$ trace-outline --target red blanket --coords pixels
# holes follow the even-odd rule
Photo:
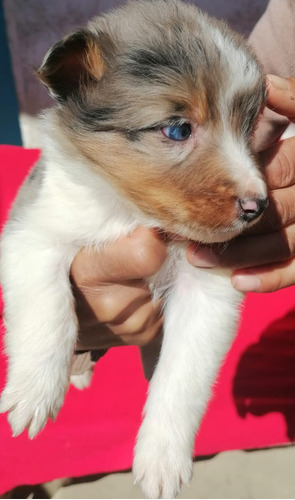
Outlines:
[[[12,439],[6,415],[0,415],[0,494],[17,485],[39,483],[61,477],[70,477],[131,468],[134,442],[140,422],[147,386],[142,374],[137,347],[111,349],[97,364],[93,381],[90,388],[81,392],[71,387],[64,405],[55,423],[48,423],[44,431],[31,442],[25,434]],[[222,369],[215,387],[214,394],[196,440],[196,455],[207,455],[226,450],[258,448],[286,443],[295,438],[295,298],[294,289],[290,288],[277,293],[265,295],[249,295],[244,305],[238,335]],[[4,222],[10,204],[29,169],[39,156],[39,151],[0,145],[0,225]],[[4,385],[6,362],[4,355],[0,360],[0,389]]]

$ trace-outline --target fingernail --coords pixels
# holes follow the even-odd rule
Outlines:
[[[202,247],[200,248],[195,249],[189,253],[188,258],[189,261],[193,266],[198,267],[210,268],[214,267],[218,264],[218,260],[212,249]]]
[[[253,274],[249,273],[247,274],[238,274],[233,276],[232,280],[232,284],[236,290],[243,292],[254,292],[259,290],[261,283],[259,277]]]
[[[267,74],[267,79],[271,84],[274,87],[278,90],[290,90],[290,85],[288,80],[284,78],[282,78],[277,75],[275,75],[269,74],[268,76]]]

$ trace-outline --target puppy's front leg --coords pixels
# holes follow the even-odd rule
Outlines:
[[[208,275],[206,271],[196,270],[195,276],[185,272],[180,273],[175,286],[168,296],[168,301],[165,312],[165,324],[163,344],[159,361],[150,385],[149,394],[145,409],[145,416],[138,437],[135,452],[134,467],[135,481],[140,483],[146,496],[150,498],[174,498],[180,490],[181,484],[189,484],[192,471],[192,456],[195,434],[198,428],[210,395],[210,390],[221,362],[231,343],[235,330],[237,315],[237,304],[241,297],[231,286],[228,277]]]
[[[1,279],[5,304],[6,350],[8,357],[8,374],[6,386],[1,396],[0,405],[1,412],[9,412],[8,418],[14,434],[18,436],[26,427],[31,438],[41,430],[49,417],[55,418],[63,402],[68,385],[71,356],[74,349],[77,329],[77,324],[68,273],[73,256],[73,249],[66,249],[49,241],[43,240],[35,233],[22,230],[12,233],[7,230],[1,243]]]

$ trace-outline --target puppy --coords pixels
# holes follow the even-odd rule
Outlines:
[[[56,106],[43,114],[44,141],[42,157],[20,190],[3,233],[1,244],[1,279],[5,303],[6,350],[9,361],[7,383],[1,398],[1,412],[7,412],[14,436],[27,429],[31,438],[42,429],[48,418],[55,418],[62,404],[68,387],[70,364],[77,337],[77,321],[74,301],[69,279],[69,270],[75,254],[83,247],[100,246],[132,231],[139,225],[159,228],[183,238],[208,244],[229,241],[259,219],[267,203],[266,187],[251,148],[252,134],[266,96],[263,74],[255,58],[242,39],[223,24],[210,18],[195,7],[176,0],[137,0],[90,22],[86,28],[71,33],[49,50],[37,73],[56,101]],[[160,272],[149,281],[152,294],[164,297],[164,337],[160,357],[152,379],[135,450],[134,475],[148,497],[174,498],[182,484],[189,484],[192,472],[192,453],[195,437],[219,367],[233,339],[241,296],[230,284],[229,272],[225,270],[195,269],[188,264],[185,256],[186,244],[177,240],[169,245],[169,257]]]

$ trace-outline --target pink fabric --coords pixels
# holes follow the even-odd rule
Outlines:
[[[111,349],[96,365],[94,378],[90,388],[81,392],[71,387],[64,405],[55,423],[50,422],[38,437],[30,441],[25,434],[12,439],[6,415],[0,415],[0,494],[18,485],[39,483],[61,477],[72,477],[131,468],[134,442],[141,418],[141,413],[146,396],[147,384],[143,377],[137,347]],[[295,313],[295,296],[293,287],[283,291],[267,295],[249,295],[244,306],[238,336],[222,369],[213,396],[196,441],[196,454],[208,455],[226,450],[259,448],[287,443],[295,437],[295,337],[294,333]],[[8,206],[30,167],[38,159],[39,151],[0,145],[0,223],[6,218]],[[4,385],[6,362],[3,355],[0,361],[0,389]]]

